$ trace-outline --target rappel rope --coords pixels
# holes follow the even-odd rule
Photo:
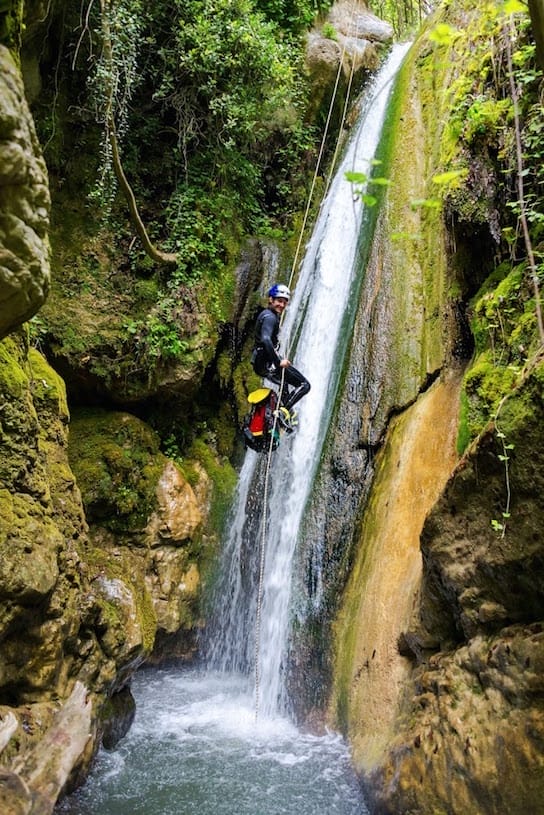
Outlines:
[[[266,543],[268,508],[268,498],[269,478],[275,434],[278,422],[278,412],[284,388],[285,374],[285,368],[282,368],[278,398],[267,456],[265,475],[259,565],[259,572],[256,611],[255,636],[255,721],[258,721],[260,698],[260,650],[261,618],[265,562],[266,558]],[[306,228],[319,171],[325,148],[327,137],[340,80],[348,37],[344,41],[327,117],[302,223],[290,273],[288,284],[290,289],[295,273]],[[351,68],[344,107],[333,156],[324,192],[322,196],[322,202],[328,191],[338,155],[342,132],[347,112],[355,65],[355,57],[351,63]],[[353,8],[349,31],[350,35],[353,26],[355,10]],[[280,327],[283,319],[285,311],[280,317]]]

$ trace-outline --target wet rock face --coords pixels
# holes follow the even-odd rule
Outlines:
[[[48,231],[50,202],[46,168],[36,136],[34,126],[25,98],[21,77],[9,51],[0,44],[0,338],[4,336],[35,314],[47,296],[50,276]]]
[[[440,501],[428,519],[421,539],[426,573],[422,597],[421,618],[423,626],[440,642],[465,641],[478,634],[494,632],[510,624],[544,620],[544,588],[540,577],[544,560],[544,544],[541,533],[544,516],[544,452],[541,447],[540,430],[544,416],[540,366],[505,404],[495,427],[490,427],[461,463]]]
[[[544,502],[543,498],[544,460],[540,430],[544,416],[543,388],[544,366],[539,364],[504,404],[497,420],[506,448],[491,426],[463,458],[425,523],[422,536],[424,570],[418,626],[402,641],[403,652],[415,662],[411,688],[398,723],[398,734],[389,746],[386,758],[367,778],[378,813],[460,812],[477,815],[519,815],[541,811],[544,792],[544,710],[543,706],[544,628],[544,590],[542,585]],[[506,474],[510,491],[509,518],[503,517],[507,499]],[[505,526],[504,532],[497,528],[498,518]]]
[[[515,626],[500,632],[494,637],[477,636],[466,646],[433,658],[417,672],[410,718],[404,724],[401,735],[392,742],[386,762],[368,778],[368,791],[377,815],[392,815],[401,812],[419,813],[438,812],[503,815],[523,815],[541,812],[544,792],[544,713],[541,702],[543,692],[544,644],[543,625],[535,624],[530,626]]]

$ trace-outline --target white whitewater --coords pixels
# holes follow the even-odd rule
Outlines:
[[[358,241],[365,207],[345,178],[347,170],[369,174],[380,139],[392,83],[409,45],[395,46],[368,91],[362,113],[325,199],[303,261],[296,287],[282,330],[282,349],[311,382],[312,390],[298,405],[300,425],[294,436],[283,436],[280,448],[272,456],[268,505],[268,524],[263,538],[261,527],[265,456],[248,451],[242,470],[226,553],[225,580],[217,592],[221,603],[220,618],[210,650],[210,665],[222,670],[245,673],[251,678],[253,663],[258,566],[261,537],[266,543],[259,649],[260,711],[267,716],[286,711],[285,660],[289,636],[293,561],[305,507],[309,497],[334,403],[346,345],[349,341],[342,329],[358,270]]]

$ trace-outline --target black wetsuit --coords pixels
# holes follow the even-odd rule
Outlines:
[[[255,346],[252,357],[252,365],[257,374],[268,379],[281,386],[282,378],[281,359],[278,353],[280,320],[278,315],[269,307],[261,311],[256,321]],[[283,369],[283,377],[284,385],[281,397],[281,404],[289,410],[310,390],[310,384],[300,371],[290,365]]]

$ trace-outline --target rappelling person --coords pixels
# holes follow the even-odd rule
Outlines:
[[[292,432],[296,423],[296,412],[292,409],[298,401],[309,392],[311,385],[300,371],[295,368],[287,358],[283,358],[278,355],[280,319],[290,300],[290,289],[285,285],[276,283],[268,290],[268,306],[260,312],[256,320],[255,345],[251,360],[254,371],[259,375],[268,379],[280,386],[280,404],[277,415],[279,423],[288,432]]]

